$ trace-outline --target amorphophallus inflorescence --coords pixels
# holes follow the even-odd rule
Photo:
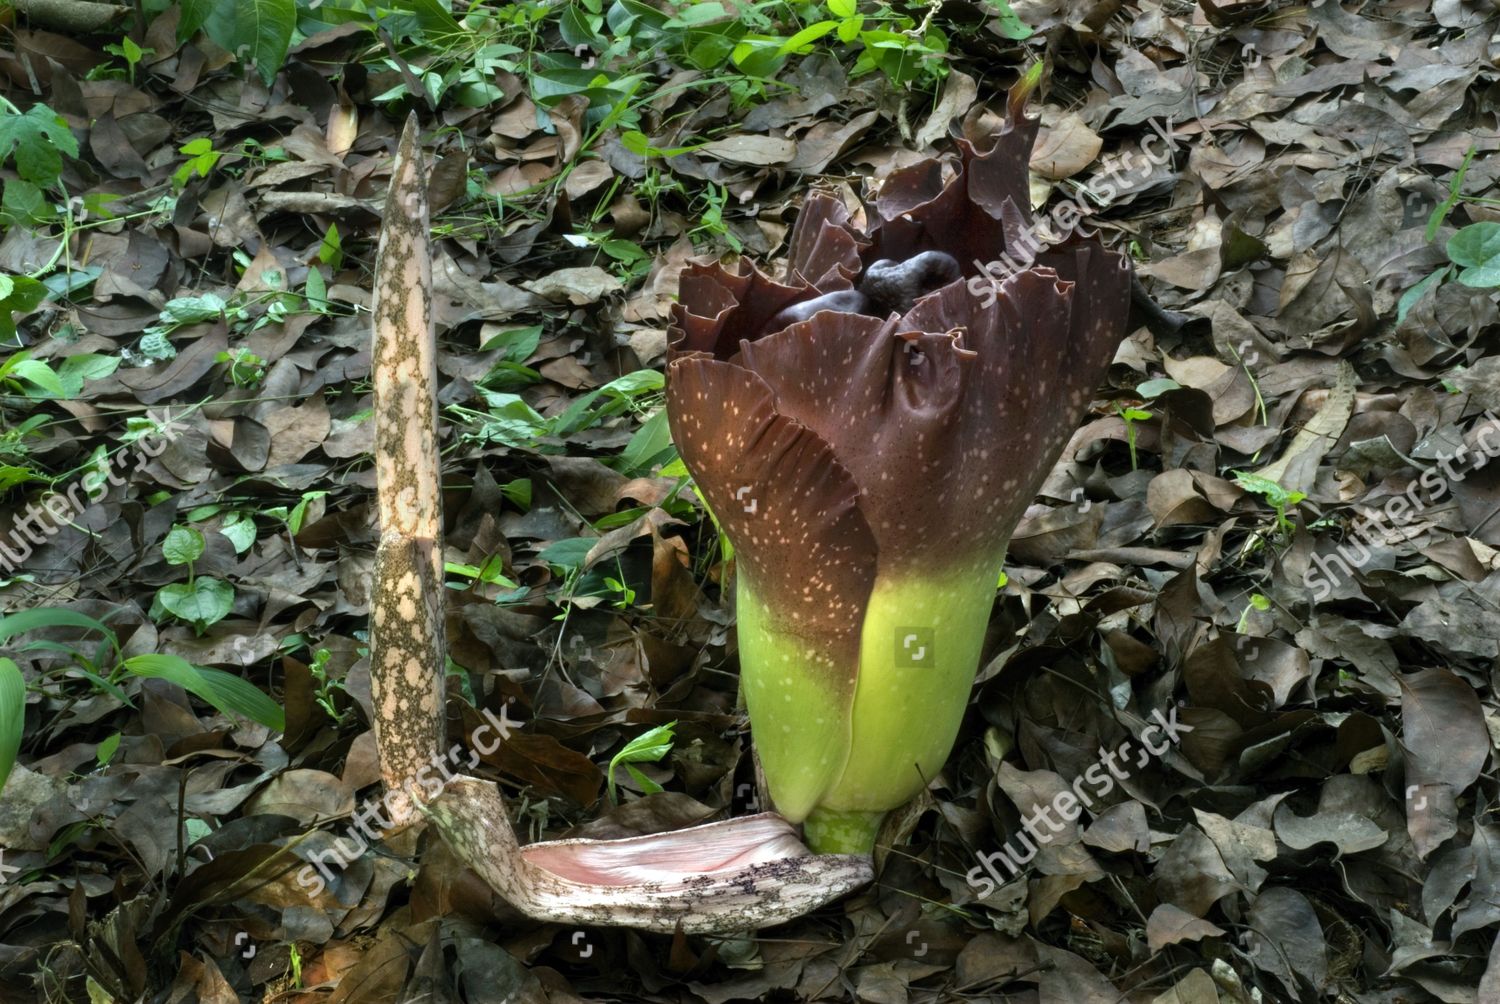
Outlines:
[[[860,229],[846,204],[828,193],[808,197],[793,228],[786,275],[775,281],[754,266],[691,265],[682,273],[668,371],[667,406],[675,443],[701,494],[733,546],[741,680],[757,751],[775,808],[803,828],[814,852],[868,853],[884,814],[911,799],[940,771],[955,739],[973,682],[1009,536],[1081,419],[1124,333],[1131,284],[1127,262],[1092,239],[1070,236],[998,283],[992,266],[1031,243],[1027,167],[1038,124],[1023,113],[1030,77],[1011,92],[1008,121],[993,136],[957,139],[957,158],[926,160],[887,176]]]

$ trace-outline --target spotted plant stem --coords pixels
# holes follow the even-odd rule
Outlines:
[[[402,132],[387,198],[374,280],[372,369],[374,393],[376,491],[380,536],[377,548],[370,645],[374,724],[388,806],[397,827],[418,819],[411,797],[419,772],[441,752],[444,742],[442,687],[445,649],[442,608],[440,475],[437,444],[435,340],[431,320],[431,275],[426,188],[414,114]]]

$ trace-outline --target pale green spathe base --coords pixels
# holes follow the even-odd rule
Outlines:
[[[819,802],[833,810],[886,811],[901,806],[926,787],[947,760],[968,703],[993,602],[1000,560],[982,562],[979,567],[928,579],[878,577],[871,597],[862,634],[860,667],[853,712],[852,741],[844,771]]]
[[[850,703],[830,682],[839,673],[851,678],[856,667],[819,667],[821,655],[813,640],[803,639],[771,627],[766,609],[745,575],[741,574],[736,584],[737,628],[741,667],[741,684],[752,725],[752,737],[776,810],[791,822],[802,822],[843,768],[849,748]],[[852,696],[853,686],[846,686],[841,693]]]
[[[841,811],[818,807],[811,812],[804,823],[804,835],[807,846],[817,854],[849,854],[868,855],[873,852],[878,832],[886,812]]]
[[[827,666],[817,662],[830,647],[774,629],[789,619],[770,616],[764,600],[743,577],[737,588],[742,683],[757,750],[775,808],[793,822],[807,820],[809,844],[816,850],[872,843],[882,815],[919,793],[946,762],[967,704],[993,602],[1000,563],[999,557],[935,575],[877,576],[861,630],[859,667]]]

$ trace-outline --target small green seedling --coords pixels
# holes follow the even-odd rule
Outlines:
[[[661,787],[632,766],[633,763],[658,762],[670,751],[673,741],[673,731],[676,721],[653,728],[626,744],[611,760],[607,775],[607,787],[611,804],[618,804],[614,777],[617,766],[623,765],[642,791],[649,794],[663,791]]]
[[[1131,407],[1121,407],[1116,410],[1125,423],[1132,470],[1138,470],[1137,443],[1137,427],[1135,423],[1151,419],[1154,415],[1149,410]]]
[[[194,565],[205,551],[205,540],[201,532],[191,526],[176,525],[170,530],[163,545],[163,557],[173,566],[187,565],[189,578],[186,583],[169,584],[158,591],[152,606],[152,617],[157,620],[165,613],[191,624],[199,634],[228,615],[233,605],[234,589],[230,583],[211,577],[199,577],[194,574]]]
[[[1247,604],[1237,624],[1236,629],[1236,634],[1244,634],[1249,620],[1253,612],[1268,612],[1271,607],[1271,602],[1268,597],[1258,593],[1252,593]]]
[[[1261,496],[1266,503],[1274,509],[1277,515],[1277,530],[1288,538],[1296,529],[1288,515],[1288,510],[1307,498],[1306,493],[1287,490],[1274,481],[1249,472],[1235,471],[1234,475],[1236,483],[1247,491]]]

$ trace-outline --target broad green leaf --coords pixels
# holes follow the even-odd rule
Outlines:
[[[1170,390],[1180,389],[1180,384],[1169,378],[1159,378],[1146,381],[1137,386],[1136,390],[1143,398],[1152,399]]]
[[[216,320],[223,315],[226,305],[224,300],[215,294],[210,293],[199,296],[175,298],[166,303],[160,313],[160,321],[165,324],[182,325],[204,321]]]
[[[234,590],[230,584],[211,577],[198,577],[192,583],[174,584],[163,587],[158,591],[157,600],[163,609],[175,616],[194,625],[200,631],[223,619],[232,609]]]
[[[428,42],[454,41],[467,34],[465,30],[447,9],[436,0],[400,0],[396,8],[409,11],[415,15],[424,35],[428,37]]]
[[[568,569],[577,569],[581,567],[588,553],[598,541],[598,537],[581,537],[564,539],[553,542],[539,552],[536,557],[549,564]]]
[[[665,408],[661,408],[642,424],[621,453],[620,464],[625,472],[637,472],[645,468],[655,459],[671,449],[672,441]]]
[[[243,61],[254,62],[264,82],[269,86],[283,63],[295,25],[296,0],[183,0],[182,25],[199,26],[216,43]]]
[[[25,681],[17,665],[9,658],[0,658],[0,789],[3,789],[18,755],[23,733],[25,702]]]
[[[14,364],[10,369],[9,375],[14,378],[26,381],[54,396],[60,398],[66,397],[66,391],[57,374],[44,361],[25,359]]]
[[[244,554],[252,547],[257,537],[257,530],[253,519],[242,513],[231,513],[221,526],[219,532],[231,541],[237,554]]]
[[[778,51],[782,55],[800,51],[804,47],[839,28],[839,23],[831,20],[826,20],[804,28],[782,43]]]
[[[618,765],[635,763],[659,761],[669,752],[673,742],[673,729],[677,723],[673,721],[664,725],[655,727],[632,740],[611,759],[607,775],[607,784],[611,801],[615,800],[615,786],[614,775]],[[638,782],[647,780],[632,769],[631,774]]]
[[[1034,30],[1024,22],[1015,14],[1007,0],[991,0],[991,4],[997,15],[994,25],[1002,37],[1013,40],[1024,40],[1034,35]]]
[[[56,185],[62,172],[62,155],[77,158],[79,150],[77,142],[64,119],[44,104],[35,104],[25,114],[0,116],[0,162],[13,157],[17,172],[23,180],[43,189]]]
[[[62,360],[57,369],[57,376],[64,388],[64,398],[77,398],[82,392],[85,381],[102,379],[114,373],[121,361],[120,357],[90,353],[86,353],[67,357]]]
[[[174,565],[183,565],[192,563],[202,556],[205,548],[205,541],[201,532],[191,527],[178,525],[171,528],[163,544],[163,556],[168,563]]]
[[[129,658],[122,664],[127,671],[137,676],[163,679],[176,684],[222,712],[237,714],[279,731],[284,730],[284,714],[280,706],[252,684],[235,675],[217,669],[198,667],[177,656],[162,654],[149,654]]]
[[[531,325],[510,328],[503,330],[487,341],[481,347],[481,351],[502,350],[504,360],[521,365],[536,349],[542,333],[542,325]]]
[[[1500,223],[1482,222],[1464,227],[1450,238],[1447,245],[1448,256],[1456,264],[1463,267],[1456,279],[1468,286],[1485,288],[1500,285]]]
[[[830,13],[839,18],[849,18],[854,16],[857,12],[857,4],[856,0],[829,0],[827,6]]]
[[[676,16],[663,25],[667,28],[686,28],[715,22],[731,16],[718,0],[709,0],[681,8]]]

